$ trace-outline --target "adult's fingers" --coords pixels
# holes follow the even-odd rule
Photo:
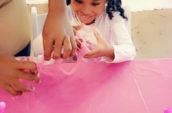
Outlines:
[[[32,81],[36,81],[34,82],[39,83],[40,79],[37,73],[37,75],[31,73],[21,72],[23,71],[20,71],[16,72],[16,78],[18,79],[22,79]]]
[[[28,92],[33,91],[33,88],[29,87],[28,87],[25,85],[17,81],[16,81],[12,83],[11,84],[11,85],[15,91],[22,92]]]
[[[11,95],[16,96],[22,95],[23,92],[19,91],[17,91],[13,88],[11,84],[7,83],[4,83],[3,86],[1,86],[4,90],[11,94]]]
[[[64,41],[64,45],[63,58],[65,58],[65,59],[71,56],[72,52],[72,46],[70,40],[70,38],[66,37]]]
[[[46,60],[50,60],[51,58],[51,54],[53,50],[54,41],[53,38],[44,36],[43,38],[44,52],[44,59]]]
[[[59,38],[57,38],[55,42],[54,49],[54,51],[53,58],[56,59],[61,57],[62,47],[63,47],[64,37],[62,38],[57,39]]]
[[[36,64],[30,61],[15,61],[17,62],[16,65],[17,63],[17,68],[26,72],[36,74],[38,73]]]

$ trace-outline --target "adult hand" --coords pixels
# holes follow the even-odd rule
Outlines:
[[[24,92],[32,91],[33,89],[32,87],[24,85],[24,84],[19,81],[22,80],[27,80],[32,81],[39,82],[39,78],[37,74],[37,69],[35,63],[28,61],[18,61],[16,60],[12,57],[6,57],[1,55],[0,58],[0,88],[4,89],[5,90],[11,94],[17,96],[17,95],[21,95]]]

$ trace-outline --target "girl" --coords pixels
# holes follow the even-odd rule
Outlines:
[[[125,21],[127,21],[127,17],[124,14],[124,10],[121,6],[121,0],[67,0],[67,4],[69,5],[68,10],[69,16],[68,14],[70,21],[71,19],[71,24],[75,25],[82,24],[87,27],[90,27],[94,33],[95,38],[97,39],[97,43],[96,48],[88,53],[83,57],[87,58],[94,58],[101,57],[103,61],[104,61],[112,63],[117,63],[132,60],[134,59],[136,52],[136,51],[131,38],[125,24]],[[79,27],[78,33],[83,27]]]

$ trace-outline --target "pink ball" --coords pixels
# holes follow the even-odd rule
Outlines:
[[[0,113],[3,113],[6,107],[6,106],[5,102],[0,102]]]

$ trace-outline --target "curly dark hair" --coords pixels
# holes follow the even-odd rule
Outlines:
[[[125,10],[121,7],[122,3],[121,0],[108,0],[107,7],[106,8],[106,12],[111,20],[113,17],[113,12],[115,12],[115,11],[120,13],[120,17],[121,15],[124,19],[128,20],[128,19],[125,15]],[[67,5],[69,5],[71,2],[71,0],[66,0]]]

